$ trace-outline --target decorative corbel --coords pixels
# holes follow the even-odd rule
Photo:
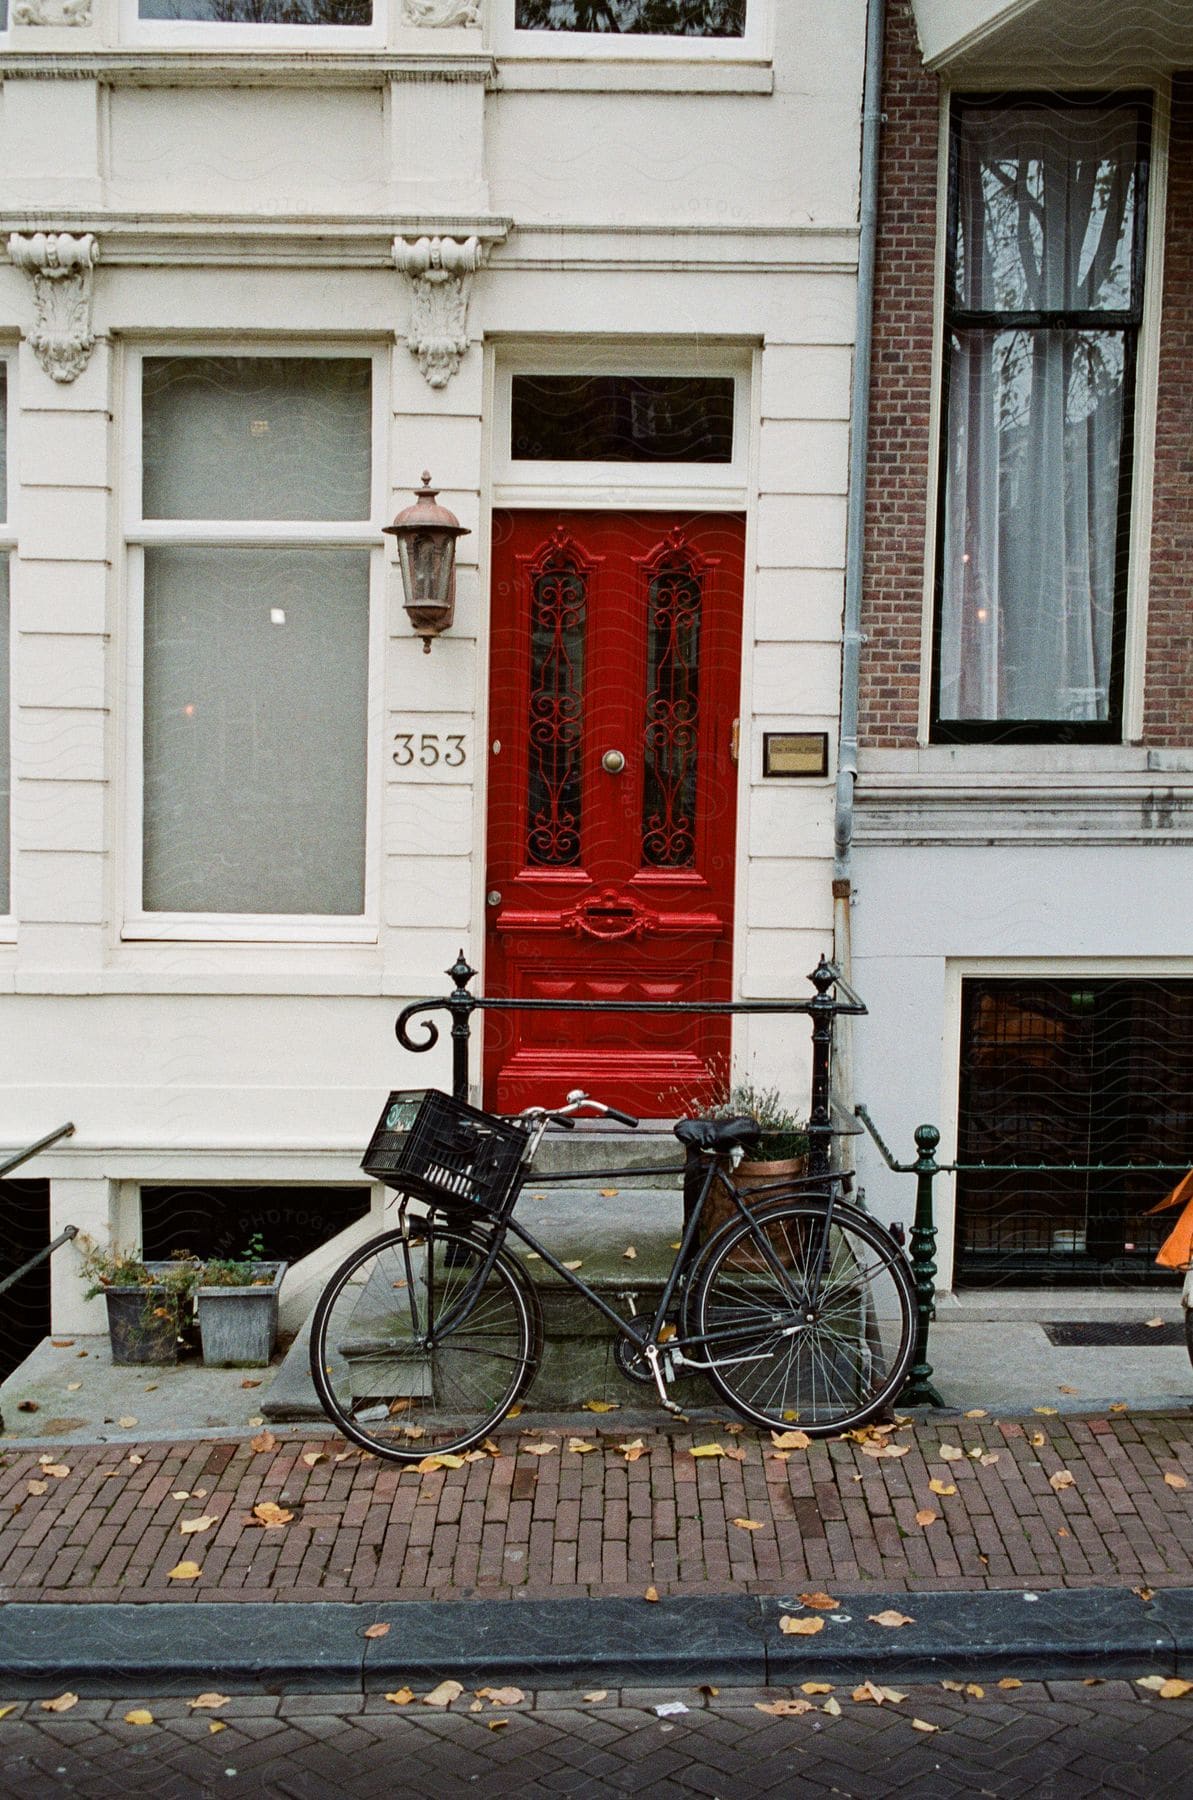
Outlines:
[[[86,27],[92,23],[92,0],[16,0],[12,15],[14,24],[24,26],[61,27]]]
[[[486,246],[474,235],[462,240],[441,236],[394,239],[393,254],[396,267],[411,283],[411,318],[407,342],[411,353],[418,357],[422,373],[432,388],[443,388],[456,372],[468,346],[467,317],[471,278],[484,261]]]
[[[36,318],[28,340],[44,370],[58,382],[71,382],[85,369],[95,342],[92,326],[92,271],[99,258],[99,244],[91,232],[78,237],[69,234],[39,232],[29,236],[13,233],[8,240],[8,251],[13,264],[29,275],[33,282]]]
[[[436,27],[469,26],[478,23],[481,0],[404,0],[403,17],[405,23],[415,26]]]

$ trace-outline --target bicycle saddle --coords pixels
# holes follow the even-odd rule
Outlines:
[[[757,1148],[761,1133],[758,1121],[747,1115],[728,1119],[689,1119],[678,1122],[674,1127],[674,1134],[686,1148],[722,1154],[739,1147],[745,1150]]]

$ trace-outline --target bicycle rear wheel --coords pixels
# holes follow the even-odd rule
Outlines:
[[[375,1454],[394,1461],[415,1461],[432,1452],[467,1450],[500,1422],[536,1373],[542,1345],[541,1312],[533,1285],[515,1261],[500,1251],[491,1259],[488,1245],[465,1230],[431,1220],[411,1222],[406,1238],[397,1230],[368,1242],[345,1261],[319,1298],[311,1327],[311,1372],[317,1394],[330,1419],[345,1436]]]
[[[864,1214],[837,1202],[829,1224],[825,1203],[809,1200],[769,1205],[750,1220],[731,1221],[706,1245],[692,1283],[685,1321],[685,1339],[696,1339],[689,1353],[709,1365],[703,1372],[735,1410],[756,1424],[777,1429],[799,1427],[812,1436],[832,1434],[863,1424],[896,1398],[904,1383],[914,1350],[915,1289],[899,1246]]]

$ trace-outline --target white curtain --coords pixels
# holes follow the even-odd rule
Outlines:
[[[1048,324],[1048,313],[1126,313],[1133,305],[1136,110],[1111,106],[1070,111],[1038,105],[1003,112],[982,108],[963,113],[957,147],[958,210],[954,299],[955,323],[948,346],[948,414],[940,656],[940,716],[946,720],[1097,721],[1109,716],[1125,378],[1130,327]],[[965,324],[966,312],[1045,315],[1037,322]]]

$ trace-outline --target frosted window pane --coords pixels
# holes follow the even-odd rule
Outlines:
[[[366,707],[369,553],[365,551],[183,548],[148,548],[145,554],[144,905],[147,911],[358,915],[364,904]]]
[[[9,587],[8,558],[6,554],[0,557],[0,914],[9,911],[10,803],[9,639]]]
[[[371,460],[371,365],[368,359],[180,356],[144,359],[144,517],[157,519],[270,520],[366,520],[370,514]]]

